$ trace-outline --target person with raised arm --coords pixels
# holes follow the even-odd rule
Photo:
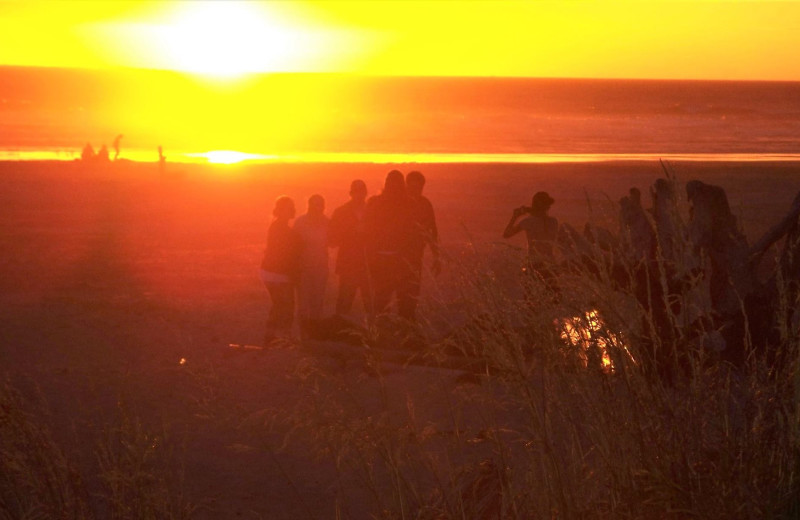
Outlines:
[[[416,311],[420,295],[424,253],[426,247],[430,249],[433,258],[431,272],[436,276],[440,271],[440,263],[438,241],[438,231],[433,206],[428,198],[422,195],[426,180],[423,174],[418,171],[411,171],[405,177],[412,228],[411,233],[404,256],[408,266],[406,273],[407,277],[404,282],[398,297],[398,314],[410,321],[416,321]]]
[[[524,231],[527,239],[528,259],[526,270],[529,274],[537,276],[549,285],[552,280],[551,265],[554,259],[554,248],[558,235],[559,224],[556,218],[549,216],[548,212],[555,200],[546,192],[540,191],[533,196],[531,206],[523,206],[514,209],[511,217],[503,233],[503,238],[510,238]]]

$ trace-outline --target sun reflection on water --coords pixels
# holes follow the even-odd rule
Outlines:
[[[205,158],[209,163],[216,164],[234,164],[246,161],[257,160],[262,161],[270,159],[272,157],[266,155],[242,152],[231,150],[214,150],[203,153],[195,154],[187,154],[187,156]]]

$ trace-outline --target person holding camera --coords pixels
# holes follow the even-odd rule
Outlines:
[[[504,238],[509,238],[522,231],[526,233],[529,257],[544,257],[553,258],[553,246],[557,238],[558,230],[558,220],[548,215],[549,208],[554,202],[547,192],[542,191],[534,194],[531,207],[522,206],[514,209],[512,216],[503,234]],[[517,220],[526,215],[522,220]]]
[[[523,230],[526,234],[528,249],[528,265],[525,270],[532,274],[536,275],[546,282],[553,278],[548,265],[554,260],[554,247],[558,234],[558,220],[548,215],[549,208],[554,203],[554,199],[546,192],[536,192],[532,199],[531,207],[522,206],[514,209],[510,220],[503,233],[503,238],[511,238]]]

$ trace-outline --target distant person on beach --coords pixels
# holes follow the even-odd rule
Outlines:
[[[122,134],[118,134],[115,138],[113,142],[114,154],[114,156],[113,160],[115,161],[119,158],[120,152],[120,141],[123,137],[123,135]]]
[[[397,170],[392,170],[387,174],[383,191],[369,199],[366,206],[364,223],[365,227],[369,269],[373,291],[373,310],[377,313],[387,312],[393,295],[399,296],[403,290],[403,284],[407,280],[409,267],[404,255],[412,233],[412,220],[410,214],[410,207],[403,174]]]
[[[295,215],[295,205],[292,199],[282,195],[276,200],[273,211],[273,220],[269,227],[265,250],[261,265],[260,276],[268,291],[272,304],[268,317],[265,338],[265,346],[269,346],[274,340],[282,338],[290,338],[294,318],[295,302],[295,289],[299,274],[301,246],[299,237],[289,224]]]
[[[336,315],[344,315],[350,312],[357,293],[360,293],[362,302],[366,311],[371,312],[371,294],[365,245],[365,216],[367,189],[364,180],[353,180],[350,186],[350,201],[335,209],[330,220],[328,238],[328,243],[330,247],[338,248],[335,271],[339,278],[339,284],[335,309]]]
[[[329,272],[328,257],[328,240],[329,218],[324,214],[325,202],[321,195],[316,194],[309,197],[307,212],[296,219],[294,229],[298,236],[301,244],[299,290],[299,311],[300,325],[304,335],[309,334],[322,318],[325,292]]]
[[[532,199],[531,207],[522,206],[514,209],[510,220],[503,233],[503,238],[510,238],[524,230],[527,239],[528,253],[528,264],[526,269],[530,270],[530,274],[536,275],[546,281],[552,278],[549,265],[554,260],[554,247],[558,233],[558,220],[548,215],[549,209],[555,200],[548,193],[542,191],[535,194]]]
[[[82,150],[81,157],[82,161],[87,162],[91,162],[95,160],[96,155],[94,150],[91,144],[87,142]]]
[[[428,198],[422,195],[426,179],[420,171],[412,171],[407,174],[405,179],[412,227],[411,232],[404,256],[408,266],[406,273],[407,277],[398,296],[398,309],[399,315],[411,321],[415,320],[420,292],[424,252],[427,245],[433,255],[432,272],[438,276],[440,269],[440,264],[438,242],[438,233],[434,210],[432,205]]]
[[[158,146],[159,164],[159,172],[160,174],[164,174],[166,165],[166,157],[163,153],[163,149],[161,145]]]
[[[105,144],[101,146],[101,147],[97,154],[96,159],[98,162],[105,163],[109,162],[109,152]]]

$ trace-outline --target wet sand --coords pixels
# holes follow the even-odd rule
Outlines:
[[[319,463],[301,453],[275,454],[262,447],[279,441],[267,435],[255,440],[225,421],[279,405],[291,405],[296,387],[286,377],[307,354],[298,349],[237,356],[227,355],[227,343],[257,343],[261,337],[267,299],[256,275],[273,200],[282,193],[294,197],[302,213],[307,197],[316,192],[327,198],[327,213],[346,201],[350,180],[364,178],[372,195],[379,191],[385,173],[395,166],[364,164],[278,165],[170,165],[162,176],[155,164],[121,162],[90,171],[79,163],[8,163],[0,163],[0,369],[31,397],[40,391],[51,412],[54,428],[66,451],[91,458],[81,446],[95,442],[99,431],[120,416],[120,403],[153,428],[165,428],[184,439],[185,484],[193,502],[207,501],[207,518],[263,518],[332,517],[336,474],[330,463]],[[528,203],[533,192],[547,190],[556,200],[550,214],[580,229],[588,220],[615,228],[614,202],[635,185],[645,194],[653,181],[664,173],[659,162],[518,165],[397,165],[403,172],[419,168],[428,178],[426,193],[436,208],[443,250],[455,253],[471,242],[481,247],[502,241],[501,234],[513,208]],[[696,179],[722,186],[751,243],[786,213],[800,186],[800,163],[709,163],[693,162],[668,165],[680,182]],[[390,392],[422,392],[430,378],[421,370],[399,369],[388,378]],[[428,395],[429,413],[436,413],[436,396]],[[436,381],[445,388],[456,376],[451,374]]]

